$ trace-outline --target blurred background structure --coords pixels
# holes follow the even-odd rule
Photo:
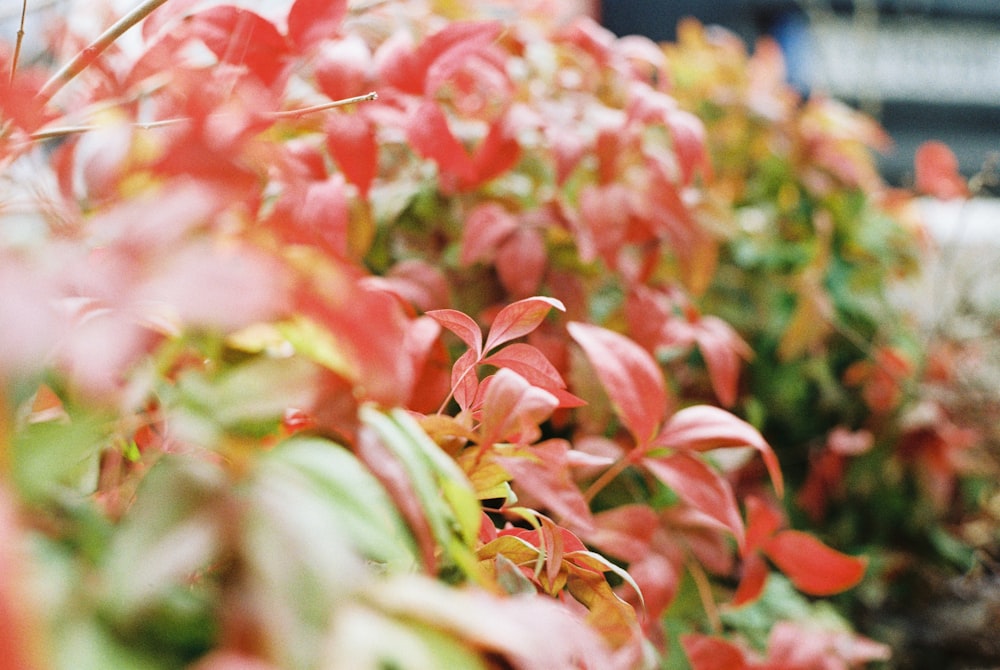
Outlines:
[[[603,0],[601,20],[615,34],[643,34],[657,41],[672,40],[678,19],[691,15],[706,24],[717,24],[738,33],[750,46],[764,34],[777,40],[785,54],[791,83],[805,93],[824,93],[856,105],[879,120],[893,138],[893,148],[881,158],[883,172],[891,183],[906,184],[911,177],[915,148],[928,138],[944,141],[956,152],[965,176],[976,174],[993,153],[1000,151],[1000,1],[983,0]]]

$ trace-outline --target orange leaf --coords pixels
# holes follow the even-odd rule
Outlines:
[[[939,141],[929,141],[922,144],[917,150],[915,157],[915,185],[918,192],[942,199],[949,199],[969,196],[966,182],[959,172],[959,167],[957,159],[951,149],[945,144]]]

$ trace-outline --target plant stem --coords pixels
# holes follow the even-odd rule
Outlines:
[[[25,33],[24,29],[27,10],[27,0],[23,0],[19,28],[16,35],[16,39],[15,48],[12,60],[10,74],[10,83],[13,84],[19,60],[23,40]]]
[[[118,20],[90,44],[64,65],[47,81],[38,94],[42,102],[47,102],[65,85],[89,66],[110,46],[125,32],[140,22],[168,0],[144,0],[138,6]]]
[[[604,471],[601,476],[588,487],[584,494],[584,499],[588,504],[592,502],[594,497],[629,466],[630,462],[628,458],[624,457],[617,461]]]

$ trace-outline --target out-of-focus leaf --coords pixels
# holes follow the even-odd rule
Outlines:
[[[190,33],[201,39],[220,61],[244,66],[268,85],[274,84],[284,69],[284,57],[288,52],[287,42],[271,22],[251,11],[229,5],[220,5],[196,13],[183,24]]]
[[[362,197],[367,197],[378,168],[378,145],[376,141],[374,124],[361,114],[334,114],[328,119],[325,128],[327,139],[327,146],[348,181],[357,187]]]
[[[747,422],[724,410],[707,405],[699,405],[681,409],[669,419],[652,443],[654,445],[697,451],[708,451],[721,448],[751,446],[761,454],[773,484],[779,496],[783,494],[783,477],[774,451],[757,430]]]
[[[482,651],[502,656],[515,670],[535,670],[582,667],[596,670],[615,667],[607,648],[573,610],[546,596],[503,597],[475,589],[450,589],[437,582],[417,577],[391,579],[369,593],[369,599],[383,611],[412,622],[420,622],[446,632]]]
[[[295,0],[289,10],[287,18],[288,36],[301,52],[324,40],[337,36],[347,11],[347,0]]]
[[[460,262],[464,265],[470,265],[478,261],[492,261],[495,257],[500,244],[518,228],[518,222],[514,215],[497,202],[487,202],[476,207],[465,217],[460,254]]]
[[[15,434],[11,444],[13,480],[20,494],[29,500],[39,500],[55,494],[61,489],[74,489],[82,493],[90,493],[95,489],[97,482],[99,451],[106,431],[102,417],[80,413],[73,413],[68,421],[58,420],[29,424]]]
[[[416,550],[411,536],[387,493],[377,479],[350,452],[336,444],[317,438],[299,437],[285,441],[262,459],[255,474],[258,479],[280,479],[311,494],[328,507],[327,516],[334,520],[359,553],[367,559],[384,565],[389,571],[404,571],[412,568],[416,560]]]
[[[512,297],[530,296],[538,292],[548,264],[548,257],[544,240],[540,232],[533,228],[518,228],[499,248],[495,262],[495,266],[502,285]]]
[[[654,436],[668,408],[668,398],[662,372],[650,355],[636,343],[622,335],[595,325],[573,322],[568,325],[570,334],[583,350],[611,401],[616,413],[639,445],[646,445]]]
[[[191,457],[166,457],[157,463],[143,481],[135,501],[128,511],[109,548],[106,568],[109,602],[113,604],[114,617],[123,625],[140,614],[156,607],[169,597],[171,590],[215,561],[224,547],[224,531],[227,521],[225,513],[229,483],[224,473],[214,464]]]
[[[577,531],[591,528],[591,519],[589,507],[577,483],[573,480],[568,458],[570,446],[565,440],[551,439],[508,455],[503,453],[495,458],[511,476],[521,504],[541,510],[547,510],[562,523]]]
[[[798,589],[810,595],[825,596],[842,592],[858,584],[864,576],[868,561],[862,557],[849,556],[829,547],[811,535],[798,530],[784,530],[773,536],[763,547],[764,552]]]
[[[693,670],[741,670],[749,666],[743,650],[732,643],[720,638],[699,634],[686,634],[681,636],[681,644],[687,656]]]
[[[969,193],[967,184],[959,172],[959,167],[957,159],[951,149],[941,141],[927,141],[920,145],[916,152],[914,161],[915,169],[915,185],[918,192],[942,199],[950,199],[962,197],[967,197]]]
[[[39,614],[33,602],[29,599],[26,563],[27,554],[23,550],[23,532],[16,520],[13,502],[5,487],[0,487],[0,574],[4,575],[0,583],[0,666],[6,670],[32,670],[48,665],[43,663],[46,640],[43,636]]]

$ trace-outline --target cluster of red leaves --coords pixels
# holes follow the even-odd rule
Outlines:
[[[355,13],[344,1],[294,0],[280,17],[267,17],[244,6],[176,0],[144,22],[140,54],[113,53],[82,75],[85,103],[57,123],[86,122],[88,132],[58,145],[51,156],[52,192],[31,221],[42,243],[2,250],[0,321],[11,344],[0,351],[0,376],[18,384],[44,372],[57,378],[62,401],[120,414],[115,436],[149,454],[187,453],[245,468],[247,435],[206,442],[163,399],[193,373],[220,374],[239,357],[309,362],[282,392],[281,423],[253,447],[267,447],[291,433],[333,436],[348,445],[389,491],[413,537],[427,577],[455,567],[502,617],[539,611],[542,631],[590,630],[593,638],[561,640],[554,657],[586,667],[640,667],[647,641],[662,642],[660,624],[688,567],[698,563],[726,584],[725,597],[738,606],[758,598],[772,563],[805,593],[823,597],[858,583],[866,565],[784,525],[780,512],[758,498],[741,499],[733,482],[756,453],[780,500],[784,481],[773,449],[753,426],[709,402],[733,407],[748,346],[724,320],[700,312],[691,297],[714,272],[713,206],[703,186],[714,178],[701,122],[672,99],[662,49],[642,39],[617,39],[587,19],[564,25],[443,20],[418,3],[380,3]],[[468,483],[484,519],[478,537],[470,537],[467,515],[450,527],[427,511],[426,487],[359,415],[369,407],[406,408],[446,457],[440,496],[459,509]],[[32,139],[59,133],[53,105],[29,114],[16,106],[1,109],[9,128],[3,164],[32,158]],[[436,612],[433,618],[516,667],[544,667],[521,648]],[[253,638],[267,623],[258,620],[229,631],[209,668],[266,657]],[[594,499],[629,478],[677,498],[666,505],[641,496],[593,513]],[[104,472],[96,496],[114,517],[128,512],[130,499],[108,495],[146,472],[125,466]],[[678,366],[692,378],[707,377],[709,391],[692,396],[690,379],[668,379],[655,356],[695,353],[705,362]],[[695,636],[684,642],[694,665],[702,668],[705,645],[722,645],[750,668],[749,656],[732,644]],[[787,634],[776,626],[767,667],[800,667],[784,658]],[[206,333],[219,337],[224,353],[207,354],[192,343]],[[837,139],[820,117],[815,133],[816,153]],[[620,299],[601,315],[595,297],[611,284]],[[379,99],[333,110],[333,102],[377,90]],[[15,97],[29,107],[33,89],[26,83]],[[829,636],[816,634],[817,659]]]

